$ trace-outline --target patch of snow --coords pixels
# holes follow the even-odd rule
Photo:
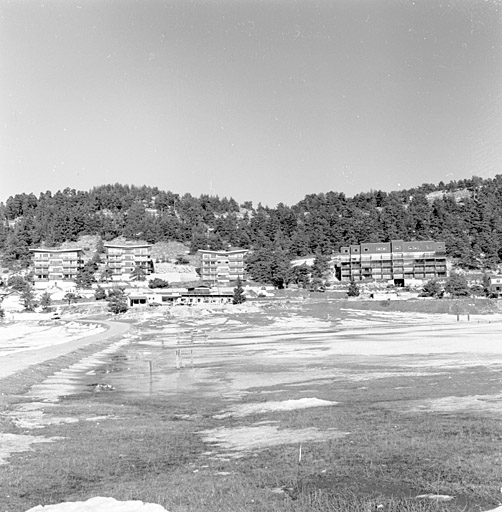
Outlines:
[[[480,412],[484,411],[491,412],[502,412],[502,393],[488,395],[449,396],[440,398],[411,401],[400,403],[404,407],[403,412],[438,412],[467,411]]]
[[[454,499],[454,496],[447,495],[431,494],[424,494],[416,496],[416,499],[429,499],[444,502],[450,501]]]
[[[28,451],[32,451],[30,445],[34,443],[42,443],[53,442],[61,438],[55,437],[47,438],[36,436],[7,433],[0,433],[0,465],[7,464],[8,457],[13,453]]]
[[[310,428],[294,430],[292,429],[284,429],[280,430],[277,426],[265,425],[258,426],[245,426],[233,428],[227,428],[223,427],[199,432],[203,437],[203,441],[207,443],[213,443],[224,450],[230,451],[220,455],[223,457],[239,457],[250,451],[264,449],[275,445],[292,444],[306,442],[320,442],[330,439],[335,439],[348,435],[348,433],[332,430],[322,431],[316,428]]]
[[[27,512],[168,512],[161,505],[149,503],[145,503],[141,501],[119,501],[109,497],[95,497],[83,502],[67,502],[59,504],[42,506],[42,504],[29,509]]]
[[[315,398],[300,398],[302,399],[279,401],[274,401],[258,403],[251,403],[233,406],[230,411],[225,413],[212,416],[216,419],[222,419],[230,417],[242,417],[253,414],[260,414],[275,411],[290,411],[294,410],[314,407],[329,406],[337,405],[338,402],[323,400]]]

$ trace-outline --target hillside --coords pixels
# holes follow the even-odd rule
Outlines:
[[[502,260],[502,174],[490,179],[474,178],[447,183],[427,184],[411,189],[391,192],[373,191],[349,197],[337,192],[310,194],[293,206],[281,204],[271,208],[246,202],[240,205],[233,199],[204,195],[197,198],[189,194],[181,195],[153,187],[138,187],[118,184],[96,187],[89,191],[66,190],[42,193],[39,197],[29,193],[16,194],[0,206],[0,249],[4,266],[26,265],[30,247],[55,246],[79,240],[83,236],[97,236],[106,242],[120,236],[132,240],[145,240],[150,243],[177,242],[167,259],[189,252],[193,254],[200,248],[220,249],[230,246],[280,253],[286,259],[315,254],[331,254],[338,251],[340,246],[360,242],[387,241],[395,239],[418,240],[433,239],[446,241],[447,255],[465,268],[478,269],[495,268]]]

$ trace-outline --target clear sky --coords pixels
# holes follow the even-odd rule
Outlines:
[[[292,205],[308,194],[333,190],[351,195],[372,189],[397,190],[422,184],[502,173],[502,10],[499,1],[466,0],[0,0],[0,202],[14,194],[73,188],[83,191],[104,183],[144,184],[181,194],[211,194],[275,206],[279,202]]]

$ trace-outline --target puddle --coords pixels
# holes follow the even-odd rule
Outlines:
[[[89,379],[94,378],[91,374],[98,368],[109,366],[109,359],[117,350],[130,342],[128,339],[122,339],[103,350],[97,353],[87,357],[74,364],[51,375],[41,383],[33,386],[28,395],[30,397],[40,399],[46,402],[57,402],[60,397],[69,395],[85,391]]]

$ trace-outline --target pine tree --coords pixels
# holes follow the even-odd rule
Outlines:
[[[20,297],[21,302],[23,306],[26,311],[34,311],[37,305],[35,298],[35,294],[32,285],[26,285],[22,291]]]
[[[119,288],[112,289],[114,290],[109,290],[108,295],[108,310],[116,315],[127,311],[129,307],[127,297],[123,289]]]
[[[141,281],[145,281],[146,279],[147,272],[146,271],[142,265],[138,263],[130,275],[132,280]]]
[[[482,278],[482,282],[483,292],[484,293],[486,297],[489,297],[491,295],[490,284],[490,278],[488,274],[486,273],[484,273]]]
[[[77,275],[75,279],[77,286],[84,288],[91,288],[92,284],[96,282],[95,274],[97,270],[98,266],[96,262],[91,260],[84,264],[82,268],[79,269]]]
[[[351,278],[347,294],[350,297],[356,297],[360,295],[360,291],[359,287],[355,281],[354,278]]]
[[[236,284],[236,288],[234,288],[233,300],[233,304],[241,304],[246,301],[246,296],[244,295],[244,291],[242,285],[241,279],[237,278]]]
[[[40,305],[42,308],[44,312],[46,312],[50,311],[52,303],[51,294],[47,291],[45,291],[40,298]]]
[[[468,284],[466,278],[461,274],[457,272],[452,272],[445,285],[445,292],[450,294],[455,297],[467,296],[470,294]]]
[[[100,278],[101,282],[107,282],[113,279],[113,272],[111,268],[107,266],[105,266],[102,271],[101,274]]]

